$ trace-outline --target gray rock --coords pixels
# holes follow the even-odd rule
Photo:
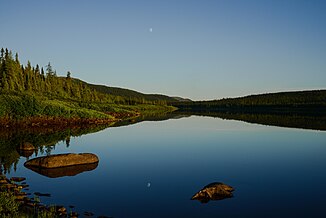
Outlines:
[[[214,182],[216,183],[212,183],[206,186],[194,195],[191,199],[192,200],[197,200],[201,202],[202,203],[206,203],[210,201],[211,200],[222,200],[226,198],[230,198],[233,197],[232,191],[233,193],[234,189],[234,188],[230,186],[219,182]]]
[[[99,161],[98,157],[94,154],[88,153],[83,153],[77,154],[69,153],[67,154],[62,154],[52,155],[41,157],[35,158],[25,162],[24,166],[28,168],[30,167],[49,168],[54,168],[71,166],[78,165],[87,164],[98,163]]]

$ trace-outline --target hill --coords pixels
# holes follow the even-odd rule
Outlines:
[[[112,95],[115,96],[127,97],[138,98],[144,99],[148,101],[153,101],[155,102],[164,101],[168,103],[177,102],[192,102],[190,101],[192,100],[179,97],[174,97],[158,94],[146,94],[132,90],[123,88],[115,87],[111,87],[103,85],[92,84],[79,80],[79,81],[83,83],[89,87],[99,92]]]
[[[21,122],[37,125],[49,124],[64,125],[87,123],[106,123],[126,117],[137,116],[141,114],[148,113],[165,112],[174,110],[162,97],[155,100],[151,100],[140,94],[128,95],[124,93],[122,89],[112,94],[100,90],[98,86],[88,84],[72,77],[69,71],[66,77],[59,77],[49,62],[45,70],[38,65],[32,66],[30,62],[25,66],[20,63],[17,52],[15,58],[11,51],[2,48],[0,56],[0,126],[21,126]],[[130,90],[129,93],[134,93]]]
[[[312,114],[317,115],[326,113],[326,90],[320,90],[289,92],[271,93],[234,98],[227,98],[218,100],[204,101],[192,101],[184,98],[155,94],[145,94],[132,90],[101,85],[90,84],[79,79],[72,77],[69,71],[66,77],[59,77],[49,62],[45,70],[38,65],[32,66],[30,62],[25,66],[20,63],[17,52],[15,56],[7,49],[1,49],[0,60],[0,126],[11,126],[14,122],[16,126],[21,126],[21,121],[29,125],[38,125],[49,124],[64,125],[90,123],[106,123],[121,119],[143,115],[147,113],[151,115],[173,111],[177,108],[182,111],[203,112],[211,111],[214,112],[236,112],[261,113],[285,113]]]
[[[288,92],[270,93],[255,95],[251,95],[242,97],[234,98],[228,98],[217,100],[206,101],[184,102],[176,102],[171,105],[177,107],[181,110],[194,111],[241,111],[243,112],[268,113],[272,112],[277,113],[308,113],[313,114],[326,113],[326,90],[310,90],[308,91],[296,91]]]

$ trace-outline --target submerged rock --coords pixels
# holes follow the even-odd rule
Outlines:
[[[12,181],[17,182],[21,182],[27,179],[23,177],[13,177],[9,179]]]
[[[89,217],[91,217],[95,214],[91,212],[86,212],[88,211],[84,212],[84,216]]]
[[[32,166],[24,166],[31,170],[44,176],[51,178],[55,178],[67,176],[74,176],[83,172],[90,171],[96,169],[98,165],[98,163],[94,163],[90,164],[87,164],[71,166],[54,168],[43,168]]]
[[[206,186],[194,195],[191,199],[192,200],[197,200],[201,202],[202,203],[206,203],[210,201],[211,200],[222,200],[226,198],[230,198],[233,197],[232,191],[233,193],[234,189],[234,188],[230,186],[219,182],[214,182],[216,183],[212,183]]]
[[[32,167],[45,168],[55,168],[72,166],[79,165],[98,163],[99,161],[98,157],[94,154],[88,153],[82,153],[78,154],[68,153],[69,154],[64,154],[50,155],[48,156],[35,158],[25,162],[24,166],[28,168]]]
[[[34,192],[34,195],[38,196],[42,197],[40,196],[45,197],[51,197],[51,194],[47,193]]]

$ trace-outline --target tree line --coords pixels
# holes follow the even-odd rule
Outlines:
[[[45,69],[37,64],[36,66],[32,66],[30,61],[28,61],[26,66],[20,63],[17,52],[14,56],[11,50],[2,48],[0,56],[0,93],[16,93],[27,92],[51,98],[68,99],[80,101],[84,102],[109,103],[130,105],[141,104],[153,104],[166,105],[166,101],[150,101],[144,98],[130,97],[116,95],[112,95],[102,92],[100,92],[89,86],[85,83],[77,79],[72,78],[71,73],[68,71],[65,77],[59,77],[49,62],[46,66]]]
[[[311,91],[305,91],[285,92],[264,94],[256,95],[252,95],[243,97],[233,98],[226,98],[218,100],[205,101],[183,102],[176,102],[172,103],[172,105],[179,108],[179,110],[188,111],[201,112],[212,112],[216,111],[225,112],[237,112],[260,113],[271,113],[284,114],[288,113],[311,114],[326,114],[326,90],[313,90]]]

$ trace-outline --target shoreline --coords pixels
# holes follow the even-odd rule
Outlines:
[[[66,128],[77,127],[83,125],[108,125],[113,123],[138,117],[142,114],[139,113],[106,113],[113,118],[89,118],[71,117],[71,118],[52,116],[38,116],[28,117],[20,119],[0,118],[0,129],[23,128],[59,128],[57,129]]]
[[[25,216],[30,217],[38,216],[53,217],[69,217],[74,218],[80,215],[70,207],[69,212],[65,206],[57,205],[47,205],[42,203],[40,199],[41,196],[51,197],[51,194],[44,194],[37,192],[32,193],[28,193],[30,186],[26,182],[26,177],[12,177],[9,179],[5,174],[0,174],[0,198],[6,198],[6,202],[0,202],[1,206],[4,210],[1,211],[0,215],[4,215],[8,217],[12,216],[15,217]],[[8,205],[1,205],[4,203],[10,204],[11,208],[8,208]]]

